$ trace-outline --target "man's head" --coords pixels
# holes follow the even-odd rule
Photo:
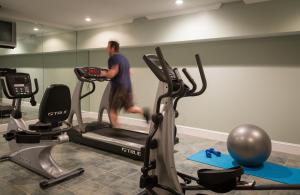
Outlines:
[[[107,52],[108,52],[110,56],[114,54],[114,53],[118,53],[119,51],[119,43],[116,41],[109,41],[107,47]]]

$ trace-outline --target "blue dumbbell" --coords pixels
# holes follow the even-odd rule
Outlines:
[[[205,150],[206,156],[207,158],[211,158],[212,156],[210,151],[209,150]]]
[[[214,148],[210,148],[210,149],[206,150],[206,154],[210,153],[209,154],[213,154],[216,155],[217,157],[220,157],[221,156],[221,152],[220,152],[214,149]],[[210,158],[212,158],[210,157]],[[211,155],[210,155],[211,156]]]

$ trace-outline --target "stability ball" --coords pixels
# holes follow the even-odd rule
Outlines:
[[[245,166],[254,167],[260,166],[267,160],[271,153],[272,147],[270,138],[266,132],[262,128],[249,124],[241,125],[233,129],[229,135],[227,141],[227,147],[228,151],[235,161],[241,165]]]

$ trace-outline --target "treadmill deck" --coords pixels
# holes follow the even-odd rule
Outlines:
[[[148,132],[136,130],[131,130],[116,128],[104,127],[100,123],[96,129],[97,123],[90,123],[90,125],[84,123],[84,126],[87,131],[86,133],[80,133],[75,129],[78,129],[78,126],[76,126],[71,130],[68,133],[71,141],[81,144],[96,148],[121,155],[126,156],[135,160],[143,160],[144,156],[144,147],[148,136]]]
[[[103,129],[98,129],[93,131],[89,131],[89,132],[83,134],[84,138],[87,135],[98,135],[102,137],[106,137],[109,138],[123,141],[128,142],[137,143],[135,144],[145,145],[145,142],[148,136],[148,133],[135,132],[135,131],[128,130],[116,128],[101,128]]]

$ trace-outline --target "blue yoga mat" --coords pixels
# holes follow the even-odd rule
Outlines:
[[[286,184],[300,184],[300,169],[280,165],[268,162],[265,162],[264,165],[258,168],[252,168],[244,167],[244,170],[245,174],[254,176]],[[189,160],[210,165],[213,166],[226,169],[234,167],[238,165],[230,155],[222,153],[221,157],[217,157],[214,155],[212,155],[212,158],[207,158],[206,155],[205,150],[202,150],[195,154],[194,154],[187,158]]]

